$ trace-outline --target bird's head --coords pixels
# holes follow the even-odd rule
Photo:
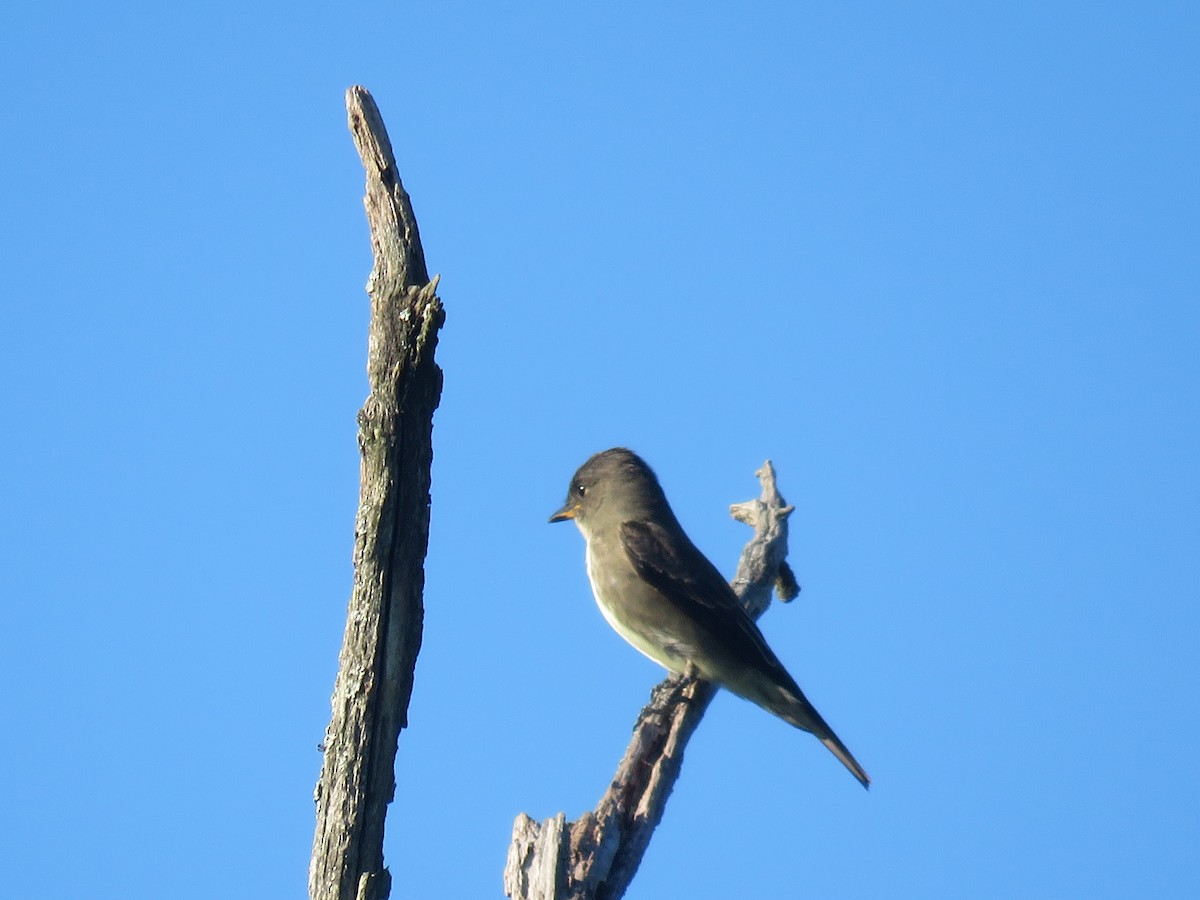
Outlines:
[[[646,518],[666,506],[666,499],[653,471],[638,455],[624,448],[613,448],[593,455],[581,466],[572,478],[564,505],[549,518],[550,523],[573,519],[585,536],[598,517],[614,517],[618,522]]]

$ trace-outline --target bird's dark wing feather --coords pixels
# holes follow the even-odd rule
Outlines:
[[[735,593],[716,568],[680,531],[681,539],[654,522],[628,521],[621,525],[621,540],[629,559],[640,576],[707,631],[715,636],[741,659],[756,661],[782,684],[795,688],[794,681],[770,648],[758,627],[742,607]]]
[[[795,726],[814,733],[866,788],[870,785],[870,778],[806,697],[767,644],[757,626],[741,606],[734,592],[712,564],[679,529],[669,530],[651,522],[627,521],[621,525],[620,534],[623,546],[638,575],[707,632],[730,654],[758,671],[784,692],[783,697],[753,688],[743,694]],[[725,684],[739,693],[738,684]]]

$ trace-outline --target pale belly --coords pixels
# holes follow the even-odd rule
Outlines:
[[[592,548],[589,540],[586,555],[586,568],[590,584],[598,606],[605,619],[614,630],[634,648],[653,661],[673,672],[683,673],[687,666],[686,658],[669,652],[666,648],[674,642],[671,635],[650,633],[644,634],[645,629],[635,630],[620,618],[610,602],[620,591],[615,581],[599,579],[593,563]]]

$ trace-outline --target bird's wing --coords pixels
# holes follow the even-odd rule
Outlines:
[[[758,627],[741,606],[736,595],[712,563],[681,533],[675,534],[653,523],[628,520],[621,525],[620,533],[623,546],[638,575],[718,641],[738,659],[756,662],[758,674],[766,676],[774,690],[761,690],[761,682],[748,688],[746,683],[727,685],[795,726],[814,733],[866,788],[870,785],[870,778],[810,702],[770,648]]]
[[[740,658],[757,660],[761,666],[784,685],[795,686],[794,681],[770,648],[758,627],[742,607],[735,593],[716,568],[685,536],[681,541],[656,523],[640,521],[623,522],[620,531],[622,544],[637,573],[673,604],[722,642]]]

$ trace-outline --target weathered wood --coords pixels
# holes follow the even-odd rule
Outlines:
[[[332,702],[332,718],[325,735],[323,768],[315,790],[316,824],[308,888],[312,900],[384,900],[390,892],[390,877],[382,862],[385,813],[395,791],[394,765],[399,731],[404,727],[422,633],[424,560],[428,542],[432,417],[440,398],[443,375],[433,359],[444,312],[436,293],[437,279],[429,280],[411,203],[399,178],[390,142],[374,101],[365,89],[353,86],[346,94],[349,125],[366,172],[366,208],[375,263],[367,283],[371,312],[368,352],[369,395],[358,415],[361,462],[359,507],[355,525],[354,580]]]
[[[631,741],[611,783],[594,811],[586,813],[576,822],[566,823],[562,814],[538,824],[523,813],[516,819],[504,874],[504,892],[514,900],[616,900],[623,895],[636,872],[680,772],[685,747],[717,690],[711,683],[672,675],[655,687],[648,705],[639,713]],[[756,530],[743,552],[732,585],[748,612],[757,619],[770,604],[772,585],[778,585],[781,599],[791,600],[798,589],[787,563],[787,516],[793,511],[778,493],[773,466],[768,460],[757,473],[763,488],[759,499],[731,506],[733,516]]]

